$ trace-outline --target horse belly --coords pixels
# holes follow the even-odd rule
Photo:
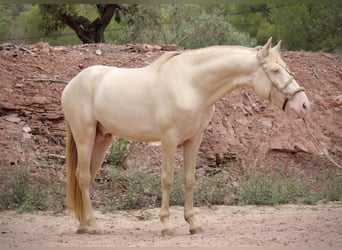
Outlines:
[[[94,106],[94,112],[96,120],[102,124],[102,125],[108,133],[125,138],[138,141],[155,141],[160,140],[160,131],[154,115],[155,111],[154,99],[148,90],[147,83],[140,82],[136,83],[132,82],[134,79],[124,81],[119,77],[117,81],[110,84],[104,84],[102,89],[96,96]]]
[[[131,140],[138,141],[146,141],[144,142],[153,141],[160,141],[160,133],[158,127],[154,126],[149,122],[142,120],[133,119],[115,115],[111,117],[113,119],[104,119],[100,117],[96,120],[101,124],[103,128],[105,133],[108,133],[113,135]]]

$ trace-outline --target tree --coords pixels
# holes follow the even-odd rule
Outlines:
[[[315,50],[321,50],[329,52],[342,52],[342,29],[341,25],[342,21],[342,4],[314,4],[307,6],[311,14],[312,18],[310,25],[311,33],[311,42],[313,43]]]
[[[311,20],[312,18],[308,10],[307,5],[301,4],[297,4],[287,7],[279,8],[275,8],[271,9],[271,24],[272,26],[271,33],[276,40],[282,40],[285,48],[294,50],[298,50],[302,49],[307,50],[312,46],[311,35],[312,31],[310,27]]]
[[[96,4],[95,6],[98,14],[97,18],[93,21],[91,21],[87,18],[79,14],[78,5],[66,4],[57,5],[51,4],[45,4],[40,6],[39,4],[40,12],[43,18],[43,25],[42,27],[46,33],[63,29],[68,26],[75,31],[80,40],[84,43],[101,43],[105,42],[104,31],[111,21],[114,15],[117,21],[121,20],[119,14],[122,7],[118,4]]]
[[[0,39],[3,39],[8,37],[11,33],[11,24],[12,14],[10,9],[8,5],[0,5],[0,12],[2,13],[0,17]]]
[[[289,5],[285,4],[269,4],[265,5],[236,5],[232,11],[234,14],[230,19],[231,23],[240,30],[247,32],[253,37],[257,38],[258,44],[264,44],[271,35],[276,40],[283,40],[283,48],[293,50],[309,50],[316,51],[321,50],[331,52],[341,52],[342,48],[342,30],[341,26],[342,18],[342,4],[293,4]]]
[[[265,4],[255,4],[251,5],[241,4],[236,5],[227,5],[228,10],[229,8],[228,14],[230,23],[234,25],[238,30],[247,32],[252,37],[256,38],[258,31],[258,27],[263,24],[268,22],[270,19],[270,7]],[[267,37],[266,39],[266,40],[270,37]]]

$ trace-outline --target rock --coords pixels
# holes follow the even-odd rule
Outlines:
[[[101,56],[103,53],[101,49],[97,49],[95,52],[95,54]]]
[[[52,50],[49,44],[50,43],[42,42],[38,42],[38,43],[33,45],[32,51],[35,52],[42,52],[47,54],[51,52]]]
[[[47,103],[48,99],[47,97],[41,96],[36,96],[32,97],[32,104],[38,104],[42,105],[46,103]]]
[[[332,100],[330,105],[333,107],[338,107],[342,106],[342,95],[337,95],[339,96],[334,97]]]
[[[15,123],[19,123],[21,120],[22,119],[18,117],[18,114],[10,114],[8,115],[3,118],[7,121]]]
[[[22,131],[26,133],[30,133],[32,130],[30,127],[26,126],[22,128]]]

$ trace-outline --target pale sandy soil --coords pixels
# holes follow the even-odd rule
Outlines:
[[[342,204],[331,204],[312,206],[305,206],[289,205],[276,207],[236,206],[216,206],[212,208],[203,207],[195,208],[204,229],[204,233],[196,235],[189,235],[187,225],[183,219],[183,212],[182,207],[172,207],[171,212],[175,235],[171,237],[162,237],[160,233],[161,227],[158,216],[159,209],[127,211],[120,211],[109,214],[96,213],[100,225],[104,233],[100,235],[75,234],[77,223],[70,215],[56,215],[51,212],[43,212],[19,214],[12,211],[0,212],[0,246],[5,247],[19,246],[23,247],[70,246],[76,247],[95,246],[117,247],[124,246],[213,246],[273,246],[318,247],[342,247]]]

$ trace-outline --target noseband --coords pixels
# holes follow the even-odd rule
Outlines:
[[[269,74],[266,69],[265,64],[265,62],[260,62],[262,61],[258,60],[265,73],[271,82],[273,87],[276,87],[280,92],[286,96],[285,100],[282,106],[283,111],[285,111],[286,106],[289,100],[290,100],[298,93],[306,90],[302,87],[299,87],[295,90],[291,92],[287,91],[286,89],[290,83],[294,80],[293,76],[294,74],[295,73],[291,72],[279,63],[277,61],[276,63],[282,67],[287,72],[288,72],[291,77],[285,82],[283,86],[279,86],[277,83],[272,80]],[[269,94],[269,99],[271,102],[272,93],[272,88]]]

